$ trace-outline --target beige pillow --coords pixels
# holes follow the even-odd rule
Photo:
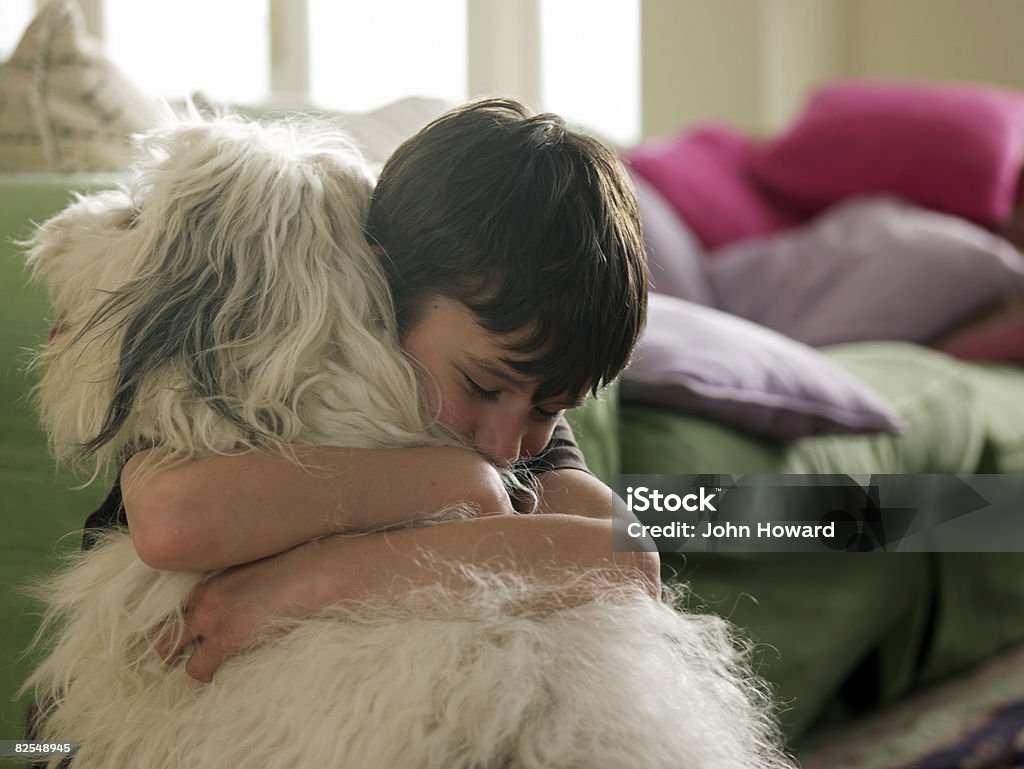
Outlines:
[[[98,41],[86,33],[81,12],[74,0],[55,0],[44,7],[29,26],[8,62],[0,68],[0,171],[117,171],[127,167],[133,154],[128,136],[159,124],[165,115],[164,103],[143,93],[105,56]]]

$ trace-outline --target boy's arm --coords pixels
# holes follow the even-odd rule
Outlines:
[[[613,494],[611,489],[590,473],[575,469],[560,469],[544,473],[539,476],[541,489],[540,512],[574,515],[592,518],[611,519],[613,510],[612,504]]]
[[[189,632],[181,636],[171,627],[157,641],[157,650],[169,661],[176,659],[192,639],[201,639],[185,667],[191,677],[209,682],[220,665],[249,644],[255,628],[268,617],[305,617],[330,604],[399,599],[412,587],[440,583],[454,595],[467,586],[465,574],[458,569],[439,569],[426,555],[432,555],[449,564],[467,563],[497,572],[506,571],[563,577],[566,572],[599,567],[615,580],[639,583],[653,598],[661,595],[657,553],[612,551],[612,521],[562,515],[480,517],[423,527],[352,537],[330,537],[303,544],[277,556],[227,570],[202,583],[190,598],[184,621]],[[561,595],[564,600],[586,600],[588,596]]]
[[[327,534],[371,530],[407,522],[436,513],[453,504],[467,502],[484,514],[513,512],[499,474],[491,464],[472,451],[458,448],[354,449],[321,446],[296,448],[299,465],[272,451],[253,451],[214,456],[161,468],[146,464],[156,458],[146,451],[132,457],[122,471],[121,480],[125,512],[133,542],[141,560],[156,568],[180,571],[205,571],[257,560]]]

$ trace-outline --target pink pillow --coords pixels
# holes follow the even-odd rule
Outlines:
[[[967,328],[950,336],[937,345],[938,349],[961,359],[1011,363],[1024,363],[1024,308],[977,326]]]
[[[758,150],[751,162],[752,173],[765,185],[811,214],[853,194],[893,193],[925,206],[994,227],[1008,220],[1024,155],[1024,93],[972,85],[927,85],[844,82],[827,87],[815,93],[800,119],[785,135]]]
[[[626,153],[625,159],[635,173],[649,183],[670,203],[708,249],[751,237],[766,234],[798,224],[803,218],[780,206],[760,189],[750,175],[749,165],[755,151],[755,143],[725,125],[710,123],[700,125],[675,137],[649,142]]]

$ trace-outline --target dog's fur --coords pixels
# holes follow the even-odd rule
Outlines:
[[[422,588],[400,602],[331,607],[308,619],[276,623],[261,645],[225,663],[209,686],[190,679],[181,665],[166,668],[152,648],[148,633],[163,620],[182,617],[182,603],[205,575],[161,572],[141,563],[126,532],[111,532],[45,587],[48,610],[39,637],[59,631],[49,655],[28,682],[46,707],[38,740],[79,740],[74,769],[267,767],[433,768],[492,767],[780,768],[789,765],[778,746],[766,696],[746,668],[745,651],[718,617],[685,614],[633,587],[588,573],[541,579],[437,563],[438,570],[459,569],[476,586],[454,597],[438,586]],[[185,459],[242,447],[439,445],[451,441],[433,431],[412,367],[398,349],[388,289],[361,232],[372,183],[359,157],[338,134],[296,123],[267,126],[222,119],[188,122],[146,136],[143,159],[129,189],[82,198],[38,229],[28,255],[61,317],[42,356],[41,414],[58,458],[95,459],[99,468],[142,446],[160,446]],[[591,600],[562,600],[584,589]]]

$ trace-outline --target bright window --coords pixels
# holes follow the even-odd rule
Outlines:
[[[634,143],[640,136],[640,21],[639,0],[541,0],[541,47],[542,99],[545,108],[592,129],[611,140],[624,144]]]
[[[172,3],[140,2],[136,0],[103,0],[104,44],[109,56],[145,91],[171,98],[182,97],[197,91],[215,100],[238,104],[249,104],[266,100],[269,94],[268,0],[176,0]]]
[[[176,0],[172,3],[132,0],[95,0],[90,6],[99,10],[106,53],[146,92],[177,99],[198,91],[213,100],[236,104],[256,104],[275,98],[332,109],[367,110],[409,95],[439,96],[455,103],[467,99],[469,77],[467,9],[474,2],[499,4],[506,22],[498,29],[475,29],[474,34],[499,35],[513,52],[534,50],[539,42],[540,105],[623,145],[636,141],[640,133],[639,0],[536,0],[520,5],[520,0]],[[0,57],[9,54],[36,10],[38,0],[0,0]],[[516,91],[517,61],[498,62],[493,92]],[[270,3],[278,9],[277,22],[308,19],[308,28],[279,32],[271,46]],[[279,94],[271,94],[271,56],[276,56]],[[497,50],[498,39],[483,40],[476,50]],[[539,19],[528,11],[535,1]]]
[[[12,54],[24,31],[36,13],[36,5],[35,0],[0,0],[0,65]]]
[[[367,110],[408,95],[438,96],[454,101],[464,101],[467,93],[467,57],[466,0],[372,0],[309,0],[311,96],[315,105],[348,110]]]

